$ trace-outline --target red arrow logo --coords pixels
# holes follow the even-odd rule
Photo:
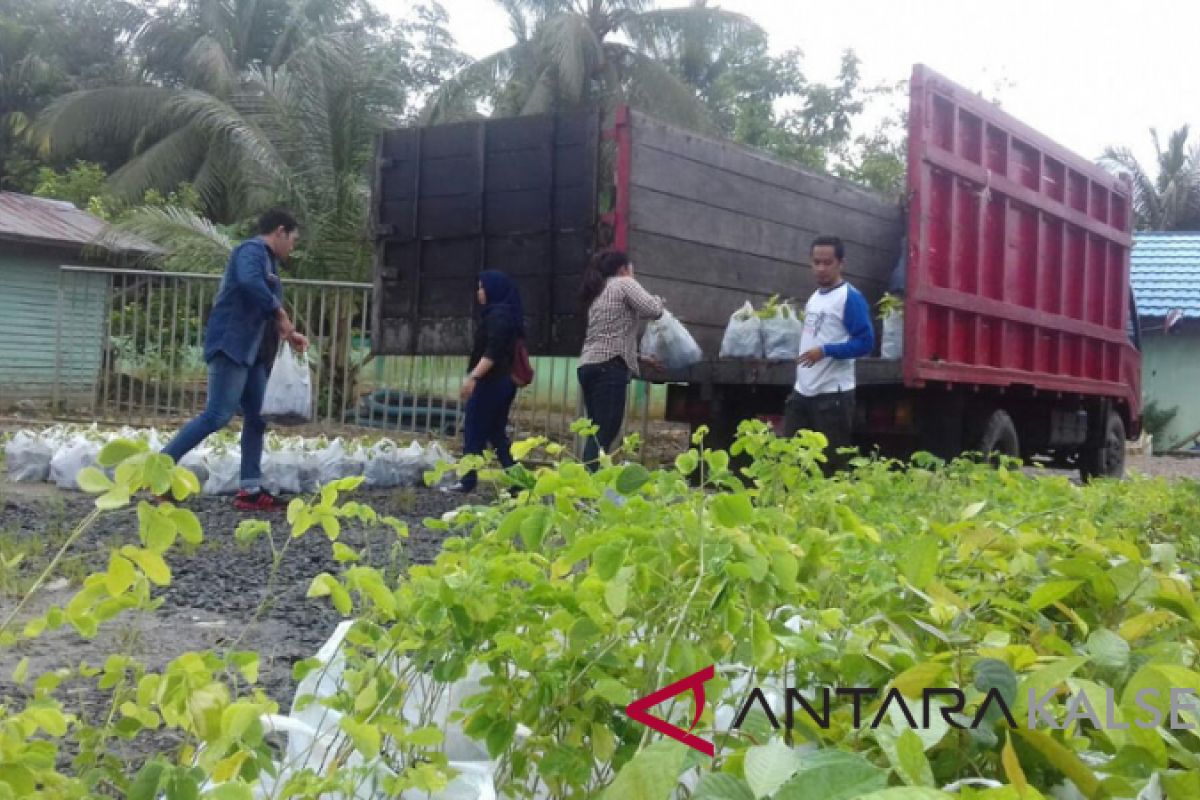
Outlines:
[[[678,741],[710,757],[716,755],[713,743],[689,733],[697,725],[706,703],[704,683],[715,677],[715,666],[711,665],[699,671],[631,703],[627,706],[626,711],[630,718],[654,730]],[[690,690],[694,693],[695,717],[687,732],[680,728],[658,717],[648,714],[647,710],[665,701]]]

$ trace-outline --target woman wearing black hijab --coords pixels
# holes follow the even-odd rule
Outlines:
[[[464,455],[481,455],[489,442],[501,464],[505,469],[513,465],[507,430],[508,418],[517,388],[511,377],[511,372],[517,339],[524,337],[524,315],[519,291],[515,283],[505,274],[494,269],[480,273],[476,297],[482,311],[469,364],[469,373],[462,385],[460,396],[466,402],[464,430]],[[479,477],[473,470],[452,488],[457,491],[469,492],[475,489]]]

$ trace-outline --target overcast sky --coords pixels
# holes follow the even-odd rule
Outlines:
[[[1131,146],[1149,168],[1153,152],[1147,129],[1156,125],[1164,141],[1168,132],[1187,122],[1200,125],[1200,3],[1189,0],[837,0],[826,3],[803,0],[716,0],[712,4],[750,16],[768,31],[774,52],[798,47],[805,53],[804,70],[811,79],[826,80],[835,74],[842,49],[856,50],[867,82],[904,80],[915,63],[925,63],[953,80],[990,97],[998,97],[1007,111],[1084,157],[1094,158],[1109,144]],[[477,58],[512,43],[503,11],[493,0],[441,0],[460,48]],[[380,0],[381,7],[397,17],[405,12],[411,0]],[[662,8],[688,4],[680,0],[662,0]]]

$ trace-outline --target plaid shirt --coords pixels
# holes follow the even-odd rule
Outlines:
[[[632,277],[615,277],[609,279],[600,295],[594,300],[589,310],[587,332],[579,361],[580,365],[602,363],[617,357],[622,358],[634,375],[639,374],[637,356],[637,328],[641,319],[657,319],[662,316],[665,307],[662,299],[650,294]]]

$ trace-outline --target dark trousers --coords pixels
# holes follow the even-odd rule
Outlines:
[[[464,455],[482,455],[487,445],[491,445],[502,467],[507,468],[514,464],[507,432],[508,417],[517,389],[508,373],[479,380],[474,391],[468,399],[465,410],[464,433]],[[473,470],[462,477],[463,488],[468,490],[475,489],[479,476]]]
[[[822,469],[827,476],[844,467],[847,459],[836,452],[838,448],[852,446],[852,428],[854,415],[855,399],[853,390],[809,396],[803,396],[793,390],[786,401],[784,420],[784,435],[789,438],[802,429],[823,433],[829,442],[825,453],[827,460]]]
[[[241,437],[241,488],[253,489],[260,487],[263,441],[267,426],[260,414],[262,408],[268,377],[268,367],[262,363],[246,366],[238,363],[219,352],[208,364],[207,396],[205,409],[200,415],[185,425],[161,451],[177,462],[209,436],[228,425],[235,413],[240,410],[244,419]]]
[[[582,365],[578,368],[577,373],[583,396],[587,417],[599,428],[595,436],[586,438],[582,459],[589,470],[594,471],[598,468],[597,460],[601,449],[608,453],[620,430],[625,415],[626,393],[632,374],[622,358],[615,358],[602,363]]]

